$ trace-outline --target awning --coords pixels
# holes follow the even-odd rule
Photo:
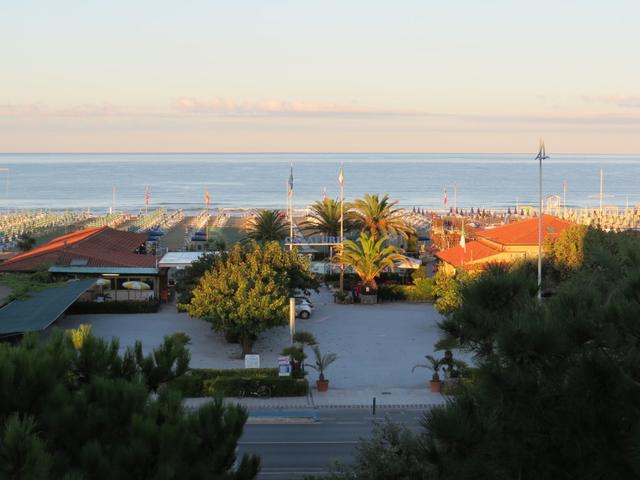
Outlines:
[[[96,278],[71,281],[35,292],[30,293],[28,298],[21,300],[15,300],[0,309],[0,336],[8,336],[44,330],[54,322],[86,291],[96,282]]]
[[[180,269],[189,266],[203,255],[210,252],[197,251],[195,252],[169,252],[164,255],[160,260],[158,266],[165,268],[176,268]]]
[[[409,257],[407,257],[402,261],[398,262],[395,264],[396,268],[403,269],[416,269],[420,268],[422,264],[421,260]]]

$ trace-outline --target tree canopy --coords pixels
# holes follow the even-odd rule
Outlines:
[[[205,272],[209,271],[214,265],[218,255],[224,255],[224,252],[217,253],[211,252],[206,252],[188,266],[180,270],[177,270],[174,277],[176,281],[177,304],[186,304],[190,302],[192,297],[192,292]]]
[[[379,238],[398,235],[406,239],[408,235],[415,232],[414,228],[405,222],[401,215],[401,209],[396,207],[398,201],[390,201],[388,194],[381,197],[377,194],[370,194],[366,193],[362,199],[358,199],[354,201],[349,212],[350,220],[355,226],[363,232],[368,232],[371,237],[375,238]]]
[[[364,285],[375,289],[377,287],[376,280],[385,269],[394,270],[394,262],[399,262],[404,260],[405,258],[400,252],[399,248],[392,245],[386,245],[386,237],[377,238],[365,233],[361,233],[357,241],[345,240],[343,246],[339,248],[335,261],[351,267],[361,279]]]
[[[280,210],[275,210],[263,209],[257,211],[253,217],[248,222],[247,229],[249,238],[259,242],[265,242],[274,241],[281,242],[288,234],[289,229],[286,220],[286,214]]]
[[[106,342],[85,332],[73,338],[61,331],[54,331],[45,343],[29,335],[19,344],[0,343],[0,479],[102,479],[125,478],[148,479],[254,479],[258,471],[259,459],[244,455],[235,468],[237,443],[248,415],[243,407],[223,404],[222,400],[212,401],[194,410],[185,410],[179,393],[168,387],[165,383],[181,374],[188,365],[188,351],[185,358],[185,336],[168,337],[162,346],[146,357],[130,348],[121,356],[117,340]],[[155,384],[159,396],[151,397],[150,382]]]
[[[310,206],[308,214],[306,218],[300,225],[308,233],[314,235],[334,236],[335,237],[340,235],[341,203],[337,200],[331,199],[327,199],[324,201],[316,201]],[[344,214],[345,220],[344,231],[347,232],[351,226],[347,221],[347,216],[349,205],[344,204]]]
[[[317,289],[318,283],[310,268],[308,260],[299,256],[296,250],[283,250],[277,242],[269,242],[262,245],[254,242],[245,247],[238,245],[232,248],[227,257],[218,259],[210,270],[203,275],[194,291],[190,303],[182,306],[193,317],[198,317],[210,322],[215,330],[240,337],[243,353],[250,353],[254,338],[268,328],[288,324],[288,298],[295,295],[297,290]]]

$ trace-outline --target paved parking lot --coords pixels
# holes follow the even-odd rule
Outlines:
[[[413,365],[424,360],[424,355],[433,351],[433,346],[438,336],[436,324],[439,317],[430,304],[393,303],[369,306],[365,305],[335,305],[328,291],[322,290],[320,294],[311,296],[316,308],[313,316],[306,320],[297,319],[297,330],[307,330],[315,335],[323,352],[336,352],[339,358],[326,372],[333,388],[425,388],[430,374],[425,368],[410,372]],[[226,343],[221,335],[213,331],[207,323],[176,311],[174,306],[168,305],[155,314],[70,315],[61,321],[62,328],[74,328],[83,323],[91,325],[94,333],[104,338],[119,337],[122,349],[141,339],[146,352],[159,344],[164,336],[176,332],[186,332],[191,338],[192,367],[222,368],[243,367],[239,346]],[[260,354],[262,367],[276,366],[279,353],[289,342],[288,326],[265,332],[254,346],[254,353]],[[311,370],[310,379],[316,379],[316,373]]]

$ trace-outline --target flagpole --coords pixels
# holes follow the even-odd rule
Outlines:
[[[289,250],[293,250],[293,171],[292,169],[293,167],[291,163],[290,175],[288,183],[288,193],[289,209],[290,231],[290,235]]]
[[[539,162],[539,189],[538,222],[538,289],[537,296],[539,303],[542,299],[542,231],[543,199],[543,188],[542,165],[543,161],[549,158],[546,153],[544,142],[541,139],[540,144],[539,152],[536,158]]]
[[[339,176],[340,189],[340,234],[341,256],[343,252],[344,230],[344,183],[343,168],[341,164],[340,177]],[[341,260],[340,267],[340,273],[339,284],[340,292],[343,293],[344,289],[344,265]]]
[[[293,193],[291,190],[289,197],[289,207],[290,229],[290,241],[289,250],[293,250]]]

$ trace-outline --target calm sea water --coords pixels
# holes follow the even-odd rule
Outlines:
[[[146,186],[150,191],[151,207],[178,207],[192,212],[203,207],[205,192],[210,191],[212,207],[251,207],[284,208],[286,204],[286,182],[293,163],[295,206],[302,207],[321,198],[325,186],[329,197],[337,197],[339,193],[337,180],[340,164],[344,163],[345,195],[349,200],[368,192],[388,193],[406,207],[443,208],[443,189],[447,190],[450,207],[455,201],[454,183],[457,186],[457,205],[462,208],[505,208],[519,204],[535,204],[537,196],[537,164],[532,155],[500,154],[271,154],[0,154],[0,167],[9,169],[8,174],[0,169],[0,209],[90,209],[100,212],[107,210],[112,202],[112,187],[116,187],[116,208],[135,212],[144,206]],[[600,180],[600,169],[604,169],[604,191],[610,196],[604,203],[622,206],[640,204],[640,156],[587,155],[555,155],[544,164],[544,195],[563,194],[563,180],[567,183],[566,200],[570,206],[596,206]]]

